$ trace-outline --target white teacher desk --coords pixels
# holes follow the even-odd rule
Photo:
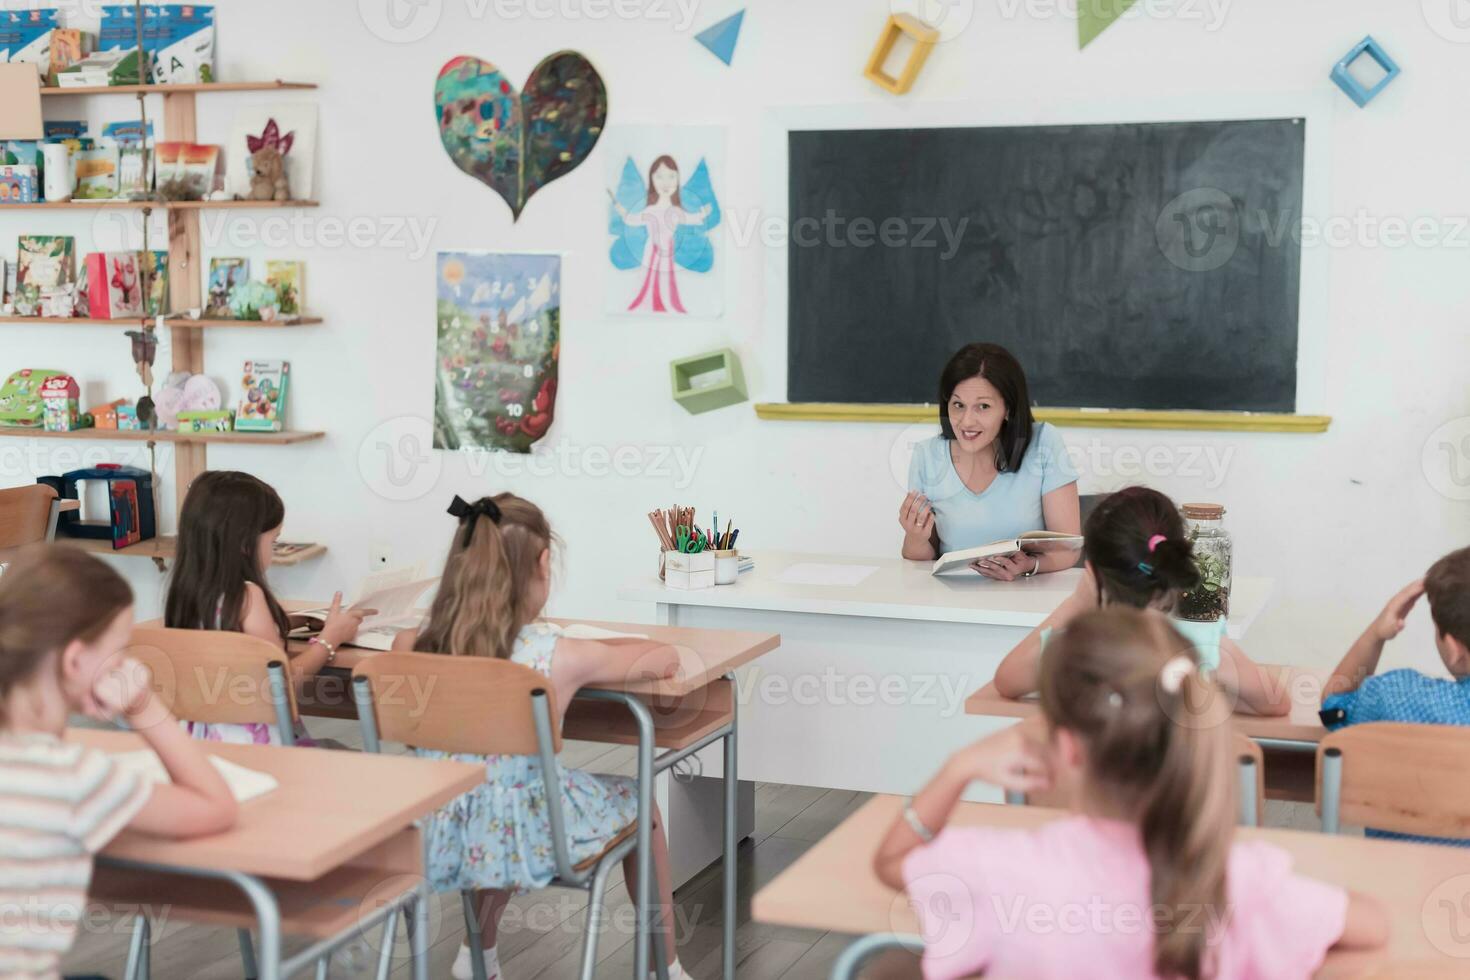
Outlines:
[[[736,673],[741,716],[738,751],[741,779],[891,794],[910,794],[918,790],[952,751],[1013,721],[965,715],[967,696],[989,681],[1003,656],[1073,591],[1081,574],[1080,568],[1002,584],[967,570],[939,577],[930,574],[930,562],[762,551],[752,553],[756,565],[732,585],[689,591],[666,589],[653,573],[628,583],[618,593],[623,600],[654,604],[658,624],[779,633],[781,646]],[[1266,604],[1272,585],[1268,579],[1235,579],[1231,599],[1230,636],[1240,639]],[[787,574],[794,566],[827,566],[817,570],[836,577],[872,569],[855,584],[791,584]],[[701,759],[706,776],[720,773],[720,753],[706,751]],[[998,792],[977,785],[969,800],[999,800]]]

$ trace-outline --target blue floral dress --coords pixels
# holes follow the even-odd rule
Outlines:
[[[525,892],[545,887],[555,875],[555,861],[545,791],[538,760],[533,756],[448,754],[441,751],[416,750],[419,757],[454,760],[485,766],[486,782],[437,811],[427,824],[429,878],[434,890],[503,889]],[[571,858],[574,864],[600,853],[608,840],[637,819],[636,780],[629,777],[598,775],[558,765],[557,770]],[[550,623],[532,623],[523,628],[515,643],[511,659],[549,676],[560,630]]]

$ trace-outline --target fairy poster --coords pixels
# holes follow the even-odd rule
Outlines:
[[[605,307],[608,313],[665,318],[710,318],[722,316],[725,254],[720,194],[724,187],[724,130],[718,127],[625,126],[609,128],[605,135],[604,165],[608,191],[608,230],[611,237]]]
[[[526,454],[552,424],[557,385],[559,348],[560,261],[559,255],[476,252],[440,252],[437,257],[437,352],[433,448],[449,450],[502,450]]]

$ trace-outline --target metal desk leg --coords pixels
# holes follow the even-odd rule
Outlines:
[[[428,980],[428,970],[429,926],[428,911],[429,891],[427,883],[422,883],[417,890],[418,894],[407,910],[408,921],[412,923],[409,937],[412,962],[411,968],[413,980]],[[479,950],[471,950],[472,957],[479,954]]]
[[[643,980],[648,976],[650,945],[654,921],[652,913],[652,877],[651,824],[653,808],[653,778],[654,734],[652,718],[646,706],[630,695],[625,700],[639,725],[639,742],[637,752],[637,809],[638,813],[636,857],[638,876],[636,891],[637,925],[634,971],[635,980]]]
[[[722,975],[725,980],[735,980],[735,942],[737,885],[736,874],[738,803],[739,785],[737,763],[738,741],[738,697],[732,700],[731,728],[724,738],[724,794],[723,897]],[[733,682],[733,673],[725,676]]]
[[[140,915],[134,922],[129,951],[124,974],[125,980],[147,980],[148,958],[148,950],[151,939],[151,928],[149,920],[145,915]]]
[[[238,943],[241,955],[243,973],[246,980],[256,980],[258,971],[256,966],[252,936],[249,929],[241,928],[237,930]]]
[[[259,980],[281,980],[282,942],[279,906],[272,892],[258,877],[232,872],[224,872],[216,875],[231,882],[243,891],[255,910],[258,924],[258,941],[256,945],[256,955]]]

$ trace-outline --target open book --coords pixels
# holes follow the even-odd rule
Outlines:
[[[244,802],[273,791],[279,784],[274,777],[266,773],[244,767],[217,756],[209,755],[209,760],[223,778],[237,802]],[[168,773],[161,760],[152,750],[145,749],[113,754],[111,759],[120,767],[137,773],[142,778],[156,784],[166,784],[171,782]]]
[[[1008,539],[961,550],[946,553],[935,561],[932,572],[936,575],[964,567],[981,558],[1013,554],[1021,550],[1034,556],[1066,551],[1076,552],[1081,549],[1084,539],[1081,535],[1041,530],[1027,531],[1013,539]]]
[[[372,608],[376,612],[364,620],[356,636],[348,645],[381,651],[388,651],[397,633],[404,629],[415,628],[421,624],[423,617],[419,610],[423,595],[440,580],[436,577],[423,578],[421,565],[367,576],[360,585],[351,606]],[[327,607],[301,611],[294,614],[321,621],[329,611]],[[321,629],[319,621],[311,626],[293,631],[292,636],[299,638],[312,635]]]

